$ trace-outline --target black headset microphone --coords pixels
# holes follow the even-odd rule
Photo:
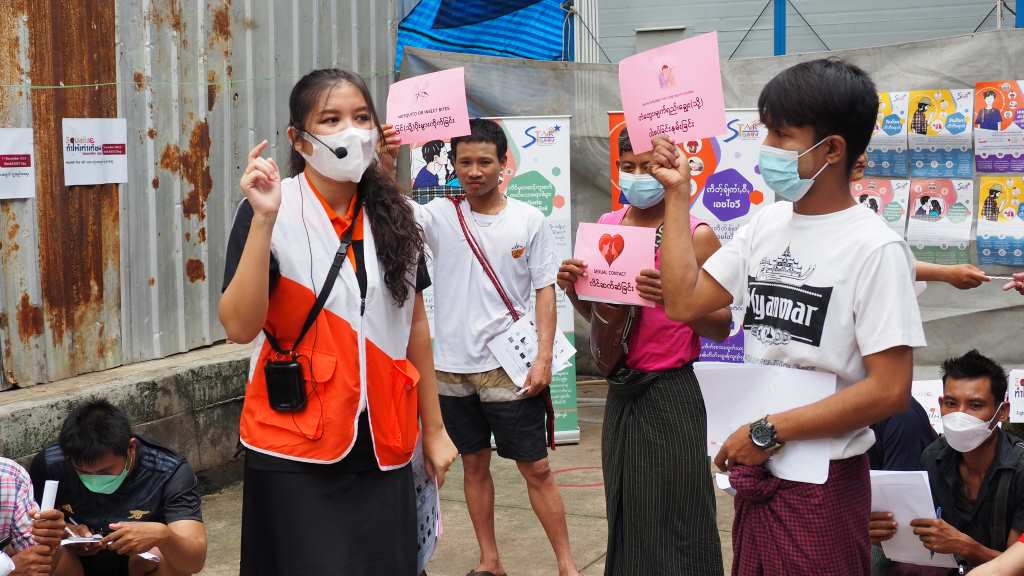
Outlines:
[[[314,135],[308,132],[305,133],[324,146],[334,154],[336,158],[340,160],[344,158],[348,155],[348,149],[344,146],[340,146],[333,148],[328,145]]]

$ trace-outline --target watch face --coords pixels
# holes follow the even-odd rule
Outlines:
[[[751,439],[754,444],[759,447],[764,447],[769,445],[772,440],[772,432],[769,427],[762,425],[755,425],[751,430]]]

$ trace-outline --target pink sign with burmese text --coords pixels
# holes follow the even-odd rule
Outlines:
[[[642,52],[624,59],[619,64],[620,93],[626,122],[634,152],[639,154],[652,150],[651,139],[659,135],[666,135],[677,141],[689,141],[718,136],[726,132],[726,120],[716,31]]]
[[[396,82],[389,88],[387,104],[387,122],[392,125],[404,144],[419,144],[434,140],[447,140],[470,133],[465,84],[464,68],[460,67],[418,76]]]
[[[640,297],[636,285],[636,279],[642,269],[655,269],[655,228],[586,223],[581,223],[577,231],[574,258],[587,263],[587,276],[579,278],[575,287],[577,296],[582,300],[653,307],[653,303]]]

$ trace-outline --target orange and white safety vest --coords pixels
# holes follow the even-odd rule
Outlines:
[[[281,458],[312,463],[334,463],[344,458],[354,446],[359,415],[364,406],[368,413],[375,456],[381,470],[400,468],[410,461],[419,434],[417,384],[420,375],[406,357],[414,306],[415,292],[399,307],[388,292],[377,259],[371,220],[360,216],[354,236],[362,239],[367,282],[365,312],[361,314],[361,297],[351,252],[319,317],[297,348],[306,378],[307,406],[300,412],[278,412],[269,407],[263,365],[273,352],[263,333],[257,338],[251,361],[240,427],[241,443],[250,449]],[[329,209],[303,174],[282,181],[282,201],[272,235],[271,252],[280,265],[280,277],[271,293],[265,329],[273,333],[284,349],[290,349],[325,280],[341,241]]]

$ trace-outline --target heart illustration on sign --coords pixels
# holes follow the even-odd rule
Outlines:
[[[610,266],[621,254],[624,248],[624,240],[622,236],[618,234],[613,235],[606,233],[601,235],[598,242],[598,248],[600,252],[604,257]]]

